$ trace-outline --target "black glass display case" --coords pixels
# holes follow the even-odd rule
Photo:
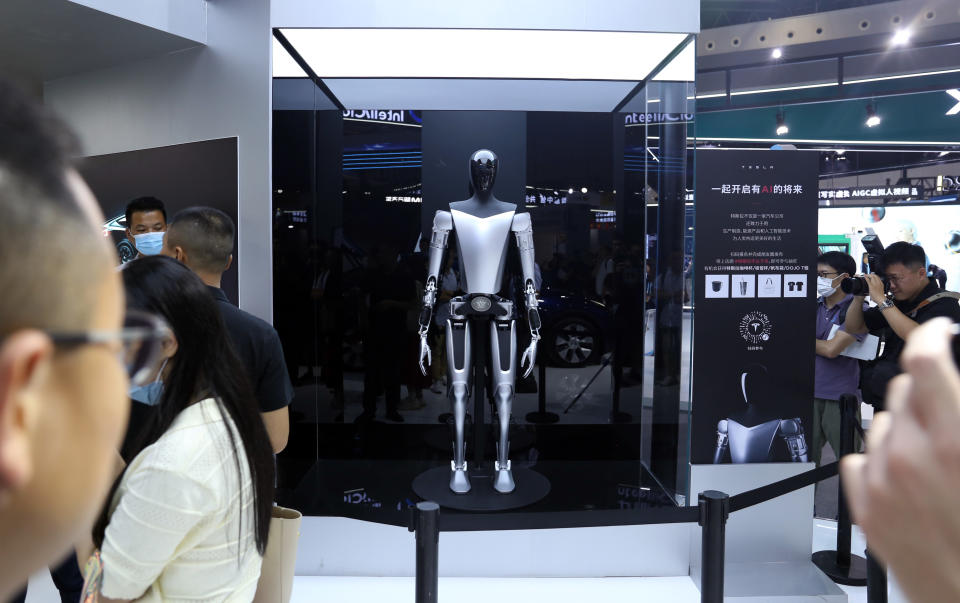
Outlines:
[[[353,111],[320,110],[323,92],[309,80],[276,79],[285,101],[273,114],[274,318],[297,394],[291,407],[291,442],[279,458],[279,502],[313,515],[335,515],[406,525],[408,510],[418,499],[410,484],[423,471],[451,464],[452,429],[440,328],[431,329],[433,364],[425,377],[418,368],[417,320],[427,272],[426,253],[434,211],[468,195],[467,159],[474,148],[489,147],[502,159],[495,196],[531,213],[543,328],[537,366],[528,379],[518,379],[510,428],[511,462],[542,474],[550,483],[549,495],[520,512],[632,508],[684,504],[687,476],[691,299],[693,151],[686,148],[693,131],[693,83],[650,83],[622,113],[424,111],[393,109]],[[460,289],[456,245],[450,245],[442,270],[437,316],[442,320],[443,302]],[[468,458],[492,465],[495,454],[491,404],[485,403],[485,426],[481,444],[468,439]],[[516,296],[520,263],[515,253],[508,257],[503,297]],[[374,421],[358,421],[365,404],[376,412]],[[384,416],[395,403],[402,422]]]

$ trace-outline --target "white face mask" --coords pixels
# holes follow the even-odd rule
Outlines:
[[[819,295],[825,298],[836,292],[837,287],[832,284],[834,279],[830,279],[825,277],[817,277],[817,291]]]

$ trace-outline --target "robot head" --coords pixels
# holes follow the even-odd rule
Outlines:
[[[496,178],[499,162],[499,158],[491,151],[486,149],[482,149],[475,152],[471,155],[469,163],[470,169],[470,179],[474,192],[479,195],[489,195],[492,191]]]

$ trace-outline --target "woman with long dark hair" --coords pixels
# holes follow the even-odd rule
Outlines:
[[[150,397],[156,411],[134,446],[136,455],[118,479],[93,531],[102,566],[101,597],[111,600],[157,601],[184,598],[211,601],[251,601],[255,593],[268,532],[273,495],[274,467],[270,443],[244,371],[231,346],[216,303],[201,280],[177,260],[154,255],[128,263],[122,271],[129,308],[149,312],[165,319],[173,334],[164,346],[165,361],[156,378],[162,393]]]

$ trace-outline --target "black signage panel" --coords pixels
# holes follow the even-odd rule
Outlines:
[[[817,154],[797,151],[730,151],[698,151],[697,161],[695,259],[696,309],[694,331],[692,462],[698,464],[740,462],[784,462],[804,460],[805,441],[809,441],[814,389],[818,191]]]

